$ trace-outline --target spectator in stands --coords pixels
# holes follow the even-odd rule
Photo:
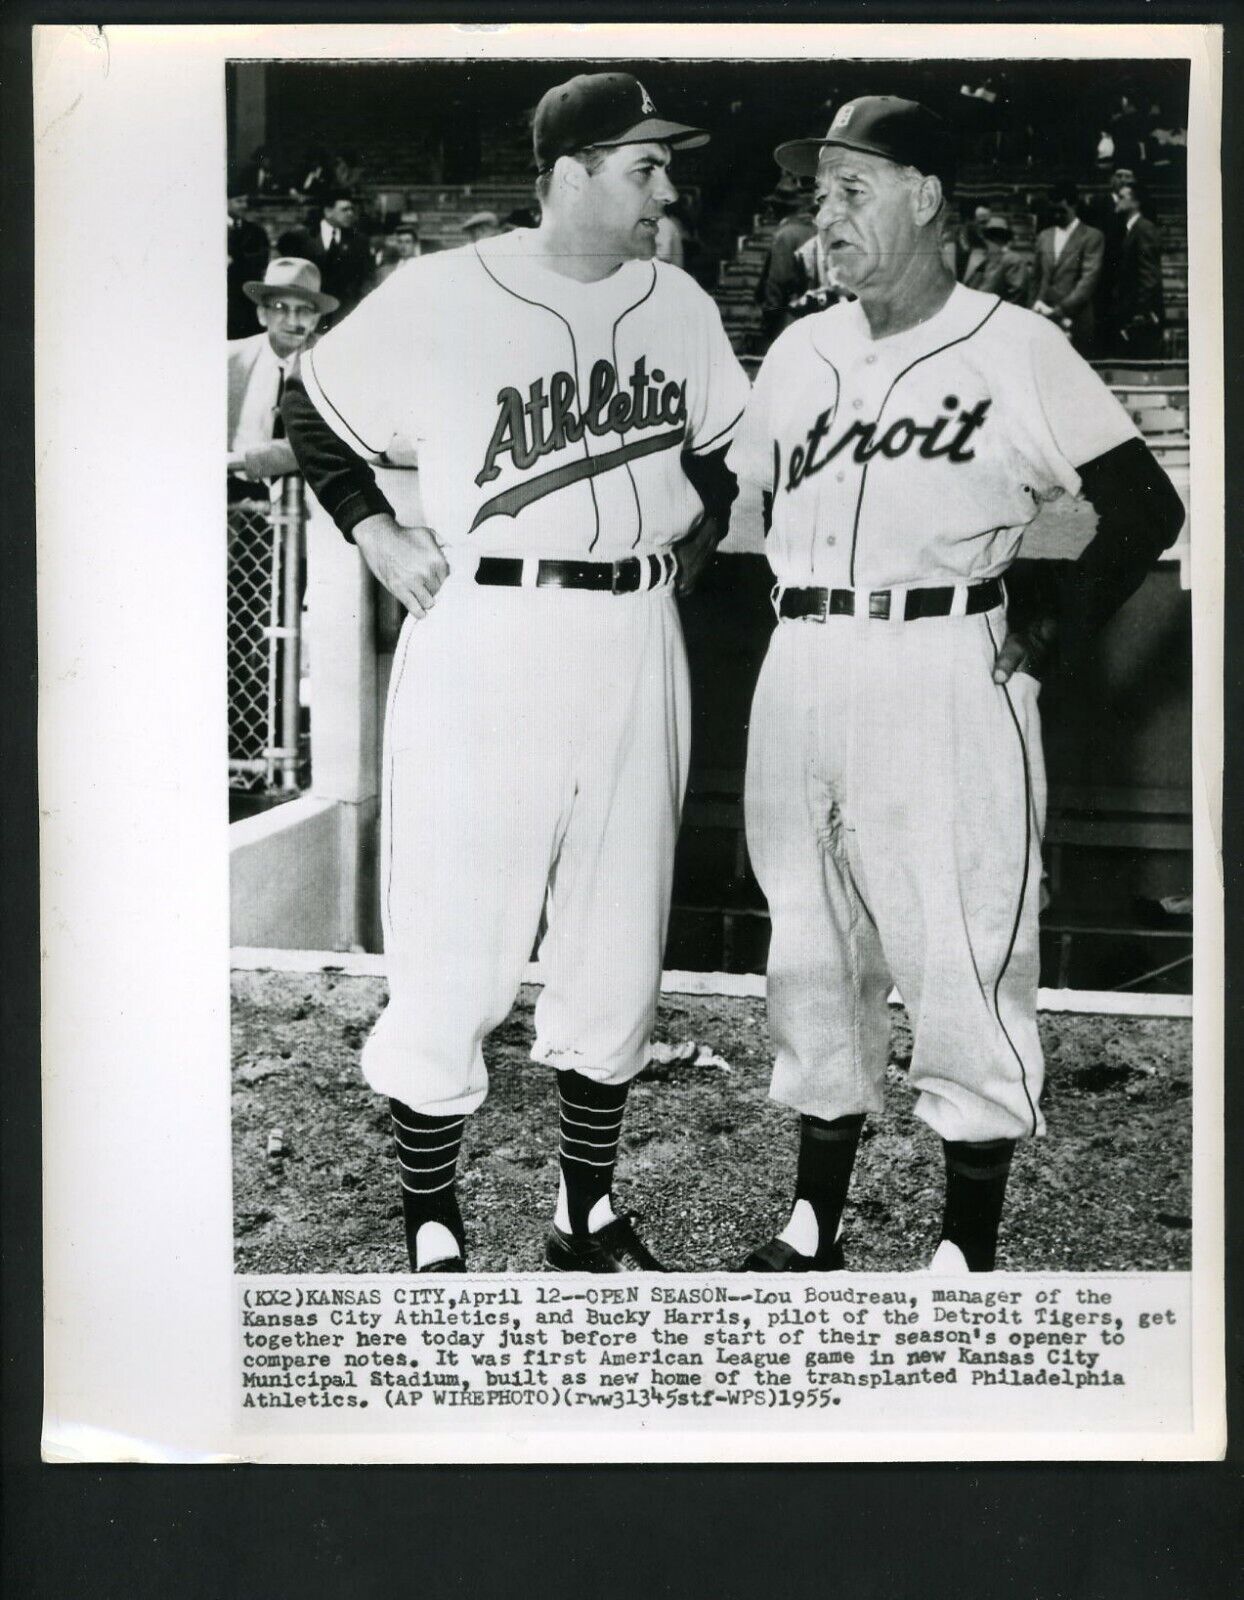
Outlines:
[[[363,179],[364,169],[356,150],[348,149],[337,155],[333,163],[332,180],[335,187],[339,190],[357,194]]]
[[[243,291],[245,283],[262,275],[271,253],[268,235],[262,226],[246,217],[248,191],[243,176],[231,176],[228,186],[227,209],[228,213],[227,232],[227,338],[236,339],[252,335],[260,329],[254,306]]]
[[[1148,128],[1145,145],[1147,159],[1152,176],[1164,175],[1178,170],[1186,158],[1187,128],[1175,126],[1172,120],[1166,118],[1160,105],[1155,102],[1151,106],[1147,120]]]
[[[307,153],[302,166],[302,177],[295,187],[290,188],[291,198],[317,202],[328,199],[333,186],[330,153],[321,147],[312,147]]]
[[[825,237],[817,232],[795,251],[795,261],[799,282],[790,302],[791,320],[825,309],[842,298],[848,298],[835,278],[828,258]]]
[[[1123,184],[1115,195],[1115,211],[1123,222],[1112,286],[1110,313],[1111,353],[1118,357],[1146,360],[1162,357],[1164,347],[1164,310],[1160,229],[1143,214],[1143,195],[1136,181]]]
[[[540,212],[538,207],[530,206],[516,208],[508,213],[503,224],[502,231],[506,232],[520,229],[537,228],[540,223]]]
[[[240,175],[240,179],[251,198],[261,200],[277,196],[280,191],[280,182],[266,148],[261,146],[256,148]]]
[[[337,319],[348,314],[371,285],[372,263],[369,244],[356,230],[357,209],[352,195],[346,191],[331,187],[318,227],[314,229],[294,229],[282,235],[278,243],[283,254],[302,257],[315,263],[321,275],[325,293],[340,302],[340,313]]]
[[[677,201],[662,214],[657,223],[655,257],[680,268],[685,268],[685,228],[678,211]]]
[[[952,269],[959,281],[967,283],[969,271],[978,271],[986,250],[984,227],[992,215],[990,205],[979,203],[974,206],[971,218],[964,221],[954,236],[953,265]]]
[[[1095,353],[1096,325],[1095,302],[1103,271],[1105,244],[1103,233],[1079,220],[1079,196],[1073,184],[1057,184],[1051,192],[1055,223],[1039,232],[1036,244],[1036,285],[1032,309],[1056,322],[1067,333],[1077,351],[1087,358]]]
[[[337,300],[322,292],[320,270],[309,260],[279,257],[268,264],[261,281],[248,281],[243,288],[248,301],[254,304],[261,331],[249,337],[230,341],[228,348],[227,472],[229,500],[251,499],[264,492],[260,487],[298,470],[292,448],[286,440],[279,407],[284,384],[316,332],[323,316],[337,309]]]
[[[376,285],[385,280],[393,271],[406,262],[434,252],[438,248],[435,244],[421,240],[418,233],[418,219],[406,216],[398,223],[385,243],[375,273]]]
[[[502,231],[499,219],[495,212],[484,210],[476,213],[466,219],[462,226],[463,232],[468,242],[473,243],[498,235]]]
[[[771,342],[791,320],[790,301],[803,292],[804,280],[795,260],[797,249],[815,236],[816,230],[812,219],[810,197],[796,178],[788,176],[780,180],[771,198],[774,209],[782,214],[773,235],[768,256],[756,286],[755,297],[762,310],[762,330],[766,342]]]
[[[1110,131],[1114,146],[1114,156],[1116,164],[1123,167],[1135,167],[1140,161],[1142,125],[1139,110],[1127,94],[1121,94],[1116,108],[1110,117]]]
[[[999,215],[990,215],[981,226],[984,247],[983,254],[977,255],[963,280],[965,286],[995,295],[1010,304],[1027,305],[1030,270],[1028,260],[1011,246],[1011,228],[1006,219]]]

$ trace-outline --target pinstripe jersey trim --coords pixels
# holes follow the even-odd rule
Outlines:
[[[315,367],[314,357],[315,353],[314,347],[303,354],[302,361],[310,373],[315,389],[345,430],[357,444],[361,454],[377,459],[383,456],[383,450],[368,444],[340,411],[326,391]]]
[[[1033,805],[1030,761],[1027,746],[1007,683],[999,686],[1002,690],[1021,751],[1024,785],[1024,861],[1014,919],[1006,952],[993,987],[992,1006],[1000,1028],[1019,1066],[1024,1093],[1031,1117],[1031,1133],[1036,1134],[1038,1123],[1037,1111],[1030,1092],[1024,1061],[1001,1017],[1000,1004],[1000,988],[1014,951],[1027,892],[1031,858]],[[992,623],[986,614],[986,626],[997,657],[1000,646],[995,636]]]

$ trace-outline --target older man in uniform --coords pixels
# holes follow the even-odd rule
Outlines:
[[[889,1039],[887,992],[897,984],[912,1024],[915,1112],[944,1142],[946,1187],[936,1271],[992,1270],[1011,1157],[1018,1139],[1041,1134],[1042,1057],[1035,1020],[1044,781],[1035,677],[1053,635],[1053,618],[1008,600],[1003,579],[1040,504],[1062,493],[1082,493],[1097,511],[1097,532],[1071,571],[1078,628],[1099,625],[1133,592],[1182,524],[1182,504],[1121,407],[1058,329],[1032,312],[956,283],[938,245],[953,157],[942,121],[919,103],[871,95],[840,106],[824,139],[782,145],[779,164],[816,178],[817,222],[837,278],[856,298],[793,324],[768,353],[729,457],[747,499],[763,508],[778,621],[757,688],[750,727],[746,793],[748,847],[773,918],[767,989],[776,1059],[771,1095],[801,1117],[792,1213],[777,1235],[746,1259],[744,1271],[841,1270],[840,1222],[865,1116],[881,1108]]]

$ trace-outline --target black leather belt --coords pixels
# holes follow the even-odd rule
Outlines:
[[[677,560],[670,554],[628,558],[615,562],[588,562],[558,559],[541,559],[538,563],[535,586],[601,591],[619,595],[657,587],[673,576]],[[523,583],[524,563],[521,558],[480,557],[475,574],[475,582],[481,585],[518,586]]]
[[[871,619],[891,620],[895,593],[889,590],[863,591],[817,587],[796,587],[783,590],[778,601],[778,616],[784,620],[808,619],[823,622],[827,615],[855,616],[857,601]],[[896,592],[903,605],[902,620],[949,616],[953,610],[956,590],[953,586],[916,588]],[[1003,589],[1000,580],[992,579],[968,587],[964,614],[971,615],[992,609],[1003,601]]]

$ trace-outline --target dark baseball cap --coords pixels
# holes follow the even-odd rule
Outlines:
[[[797,176],[815,176],[822,151],[831,145],[880,156],[928,175],[937,174],[948,184],[953,180],[953,146],[948,127],[938,115],[916,102],[892,96],[865,96],[846,102],[838,109],[824,138],[788,141],[774,151],[777,164]]]
[[[681,148],[694,148],[709,142],[709,132],[661,118],[648,92],[634,76],[622,73],[581,74],[549,90],[538,103],[533,122],[533,139],[536,164],[540,172],[552,167],[558,158],[594,146],[615,146],[653,141]]]

